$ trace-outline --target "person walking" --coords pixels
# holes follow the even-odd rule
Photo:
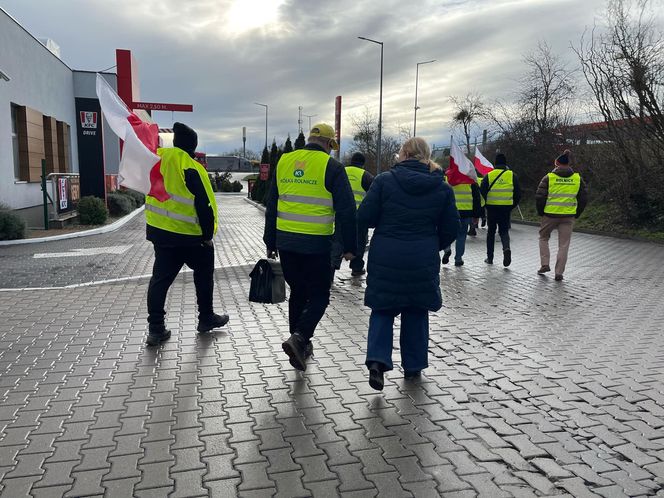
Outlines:
[[[537,273],[543,275],[551,270],[550,261],[549,240],[553,230],[558,230],[558,249],[555,266],[555,281],[563,280],[573,228],[574,220],[579,218],[585,209],[587,202],[587,191],[585,183],[579,174],[574,171],[570,164],[571,151],[565,150],[554,162],[554,167],[553,171],[544,176],[539,184],[536,194],[536,206],[538,214],[542,217],[539,232],[539,245],[541,266]]]
[[[464,266],[463,256],[465,252],[465,245],[470,226],[475,227],[481,214],[481,194],[478,185],[474,180],[472,184],[461,183],[453,185],[448,178],[448,182],[454,191],[455,199],[455,204],[459,214],[460,220],[459,232],[456,237],[454,261],[455,266]],[[444,249],[442,264],[447,264],[452,253],[450,245]]]
[[[164,308],[168,290],[184,264],[193,270],[199,316],[197,331],[204,332],[223,326],[229,321],[228,315],[216,315],[213,310],[214,264],[214,247],[212,239],[217,229],[217,206],[208,175],[202,165],[193,159],[198,142],[196,131],[177,121],[173,126],[174,138],[172,148],[158,148],[157,153],[161,158],[160,172],[163,179],[163,188],[169,196],[163,202],[150,195],[146,197],[145,209],[146,223],[146,238],[153,243],[155,256],[152,276],[148,286],[147,299],[149,331],[146,343],[152,347],[170,338],[171,332],[166,329]]]
[[[459,216],[455,206],[452,188],[444,182],[442,169],[432,161],[430,147],[422,138],[414,137],[404,143],[399,152],[399,161],[390,171],[377,175],[358,211],[358,224],[375,228],[370,244],[367,281],[364,302],[371,310],[369,325],[366,364],[369,371],[369,383],[373,389],[382,390],[384,385],[384,372],[393,369],[392,356],[394,317],[401,315],[400,341],[402,366],[407,379],[416,379],[428,365],[429,312],[440,310],[442,303],[440,284],[440,251],[451,244],[459,232]]]
[[[488,228],[486,244],[487,244],[487,257],[484,262],[493,265],[496,228],[500,236],[503,252],[503,264],[506,268],[512,263],[509,232],[511,225],[511,211],[520,203],[521,193],[517,175],[507,167],[506,156],[501,153],[497,153],[494,163],[494,169],[484,176],[480,189],[482,195],[485,199],[485,203]]]
[[[373,182],[374,176],[363,168],[366,160],[364,155],[360,152],[356,152],[351,156],[350,165],[345,168],[355,200],[357,209],[359,206]],[[351,260],[349,264],[352,276],[360,276],[365,274],[365,268],[364,255],[368,238],[368,228],[358,225],[357,242],[357,252],[355,257]],[[337,226],[333,241],[332,258],[333,272],[340,269],[343,257],[343,243]]]
[[[289,308],[289,323],[290,337],[282,343],[283,350],[288,355],[290,364],[296,369],[302,371],[306,370],[306,359],[312,355],[313,347],[311,341],[316,328],[329,303],[332,269],[330,262],[331,244],[335,228],[335,218],[340,227],[344,258],[351,261],[357,250],[356,236],[355,201],[344,166],[329,155],[331,150],[338,150],[334,129],[329,124],[321,123],[312,127],[307,143],[304,148],[282,155],[277,165],[274,181],[269,188],[266,206],[264,240],[267,250],[267,258],[280,258],[285,280],[290,287]]]

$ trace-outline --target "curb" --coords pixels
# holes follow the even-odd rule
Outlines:
[[[139,214],[144,211],[144,205],[129,214],[111,224],[98,228],[65,234],[28,239],[23,239],[7,241],[0,241],[0,246],[4,246],[19,245],[55,241],[75,238],[111,232],[116,230],[126,224]]]
[[[265,212],[266,210],[265,206],[264,206],[261,204],[246,197],[244,197],[244,200],[248,203],[252,205],[262,211]]]

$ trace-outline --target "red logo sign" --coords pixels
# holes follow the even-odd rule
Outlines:
[[[270,165],[268,164],[260,164],[260,175],[259,179],[264,181],[268,179],[269,173],[269,169]]]
[[[97,129],[97,112],[85,111],[80,111],[80,115],[81,127],[84,129]]]

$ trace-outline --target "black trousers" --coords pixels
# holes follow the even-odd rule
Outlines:
[[[279,252],[284,277],[290,288],[289,307],[289,324],[291,333],[298,333],[308,340],[314,335],[315,329],[324,314],[329,302],[332,271],[330,263],[330,254],[306,254],[284,251]]]
[[[196,292],[199,316],[209,315],[213,313],[214,261],[214,247],[201,245],[195,246],[170,247],[154,245],[155,258],[152,277],[149,284],[147,297],[148,315],[148,321],[151,326],[160,326],[164,325],[165,312],[164,307],[168,290],[182,268],[185,264],[192,269]]]
[[[501,240],[503,251],[510,248],[510,242],[509,231],[511,223],[510,221],[512,208],[511,206],[486,206],[488,230],[486,242],[487,244],[487,258],[492,259],[494,254],[495,236],[497,228]]]

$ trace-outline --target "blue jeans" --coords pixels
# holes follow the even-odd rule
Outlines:
[[[465,251],[465,247],[468,229],[469,226],[473,218],[460,218],[459,230],[457,234],[455,245],[455,254],[454,258],[456,262],[462,261]],[[451,249],[450,245],[443,250],[448,251]]]
[[[408,308],[401,310],[373,310],[370,317],[366,362],[367,367],[374,362],[380,363],[383,371],[393,370],[392,355],[394,318],[401,313],[400,345],[402,368],[408,371],[419,371],[425,369],[428,365],[428,347],[429,331],[428,310],[419,308]]]

